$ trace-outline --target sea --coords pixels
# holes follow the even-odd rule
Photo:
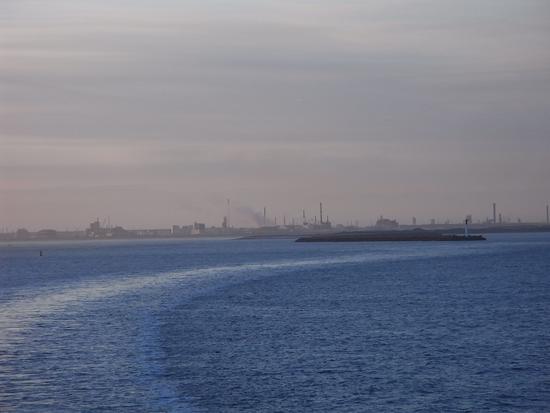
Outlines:
[[[550,412],[550,234],[490,234],[485,242],[449,242],[296,243],[286,239],[107,240],[103,241],[1,243],[0,248],[0,412],[17,412]]]

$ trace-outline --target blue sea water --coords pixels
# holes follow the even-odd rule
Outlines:
[[[19,243],[0,245],[0,412],[304,412],[550,412],[550,234],[490,235],[487,242],[458,243],[404,243],[296,244],[289,240],[95,241],[68,243]]]

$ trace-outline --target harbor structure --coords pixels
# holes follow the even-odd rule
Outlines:
[[[481,241],[487,239],[481,235],[469,235],[447,234],[437,231],[415,229],[417,230],[399,231],[364,231],[344,232],[328,234],[322,234],[306,235],[298,238],[295,242],[379,242],[388,241],[392,242],[399,241]]]
[[[206,225],[203,223],[198,222],[194,222],[193,227],[191,233],[191,235],[200,235],[204,233],[206,229]]]
[[[376,229],[385,230],[390,230],[399,228],[399,224],[397,220],[393,220],[385,218],[381,215],[377,221],[376,222],[375,227]]]

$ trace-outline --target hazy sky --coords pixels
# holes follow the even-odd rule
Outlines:
[[[546,0],[359,0],[1,0],[0,9],[0,226],[37,228],[84,228],[93,218],[110,216],[111,222],[128,227],[162,227],[199,221],[220,225],[226,198],[233,200],[235,224],[247,224],[245,209],[297,216],[304,207],[313,215],[322,199],[331,220],[372,222],[380,213],[409,224],[413,215],[420,219],[459,219],[469,213],[482,220],[490,214],[494,200],[504,216],[543,220],[550,195],[550,2]]]

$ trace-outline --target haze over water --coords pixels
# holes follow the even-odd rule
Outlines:
[[[0,4],[0,227],[82,229],[96,217],[111,217],[112,222],[125,227],[163,227],[197,221],[220,225],[227,197],[243,210],[268,208],[272,215],[297,217],[305,207],[312,214],[322,200],[332,221],[371,223],[381,214],[409,224],[413,215],[423,222],[433,219],[458,221],[468,214],[482,220],[491,215],[491,202],[496,202],[505,218],[542,221],[549,196],[550,156],[550,6],[546,0],[466,0],[274,1],[74,0],[3,0]],[[234,209],[234,225],[253,225],[249,216]]]

